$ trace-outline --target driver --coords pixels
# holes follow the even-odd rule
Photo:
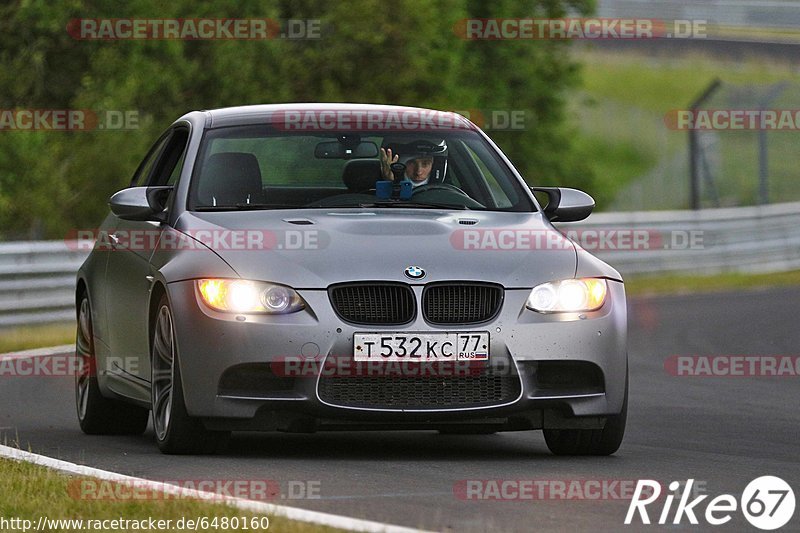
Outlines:
[[[419,141],[401,145],[386,145],[380,149],[381,172],[384,179],[390,181],[394,181],[395,177],[391,170],[390,165],[398,162],[405,165],[405,179],[410,180],[414,188],[428,184],[434,162],[434,155],[441,156],[446,154],[447,147],[444,141],[437,143],[425,141]]]

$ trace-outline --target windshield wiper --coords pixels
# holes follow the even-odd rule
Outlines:
[[[401,201],[394,201],[388,200],[386,201],[380,201],[358,204],[359,207],[363,208],[386,207],[400,207],[423,208],[455,209],[460,210],[467,210],[471,208],[463,205],[427,202]]]

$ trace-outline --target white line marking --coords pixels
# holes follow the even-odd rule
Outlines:
[[[142,479],[72,463],[0,445],[0,456],[14,460],[27,462],[70,474],[92,477],[109,481],[132,483],[168,494],[226,503],[239,509],[267,515],[281,516],[289,519],[354,531],[381,533],[414,533],[422,530],[349,517],[279,505],[188,489],[165,483]],[[42,348],[4,354],[0,354],[0,361],[50,356],[58,354],[74,353],[74,345],[62,345],[46,348]]]
[[[75,352],[75,344],[69,344],[67,345],[63,345],[44,348],[40,348],[3,354],[0,354],[0,361],[39,357],[61,354],[70,354]]]
[[[136,483],[136,487],[144,487],[167,494],[225,503],[239,509],[267,515],[279,516],[294,520],[354,531],[376,533],[416,533],[422,530],[326,513],[243,499],[215,493],[191,490],[174,485],[124,475],[64,461],[2,445],[0,445],[0,456],[14,460],[27,462],[74,475],[93,477],[104,480],[126,483]]]
[[[375,494],[359,495],[326,496],[324,496],[314,499],[327,500],[354,500],[374,498],[391,498],[414,497],[419,497],[442,496],[453,495],[453,491],[441,491],[437,492],[402,493]]]

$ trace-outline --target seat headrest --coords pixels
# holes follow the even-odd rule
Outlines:
[[[375,182],[381,178],[380,169],[380,161],[376,159],[355,159],[347,162],[344,168],[342,179],[349,191],[354,192],[361,192],[369,190],[375,187]]]
[[[203,166],[198,194],[198,198],[201,205],[233,205],[241,203],[264,203],[262,177],[258,161],[253,153],[227,152],[212,154]]]

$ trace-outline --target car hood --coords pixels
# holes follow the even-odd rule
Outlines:
[[[509,288],[529,288],[541,282],[574,276],[576,271],[576,253],[574,244],[552,228],[540,213],[482,212],[392,208],[388,209],[338,209],[202,212],[184,212],[178,220],[174,228],[208,245],[242,278],[277,282],[301,289],[326,288],[329,284],[352,281],[382,280],[418,283],[452,280],[497,282]],[[412,265],[425,271],[424,277],[415,280],[408,277],[404,271]]]

